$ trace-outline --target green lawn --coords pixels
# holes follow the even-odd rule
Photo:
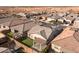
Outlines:
[[[29,38],[22,38],[22,41],[21,42],[30,47],[32,47],[33,43],[33,40]]]
[[[11,32],[10,32],[6,34],[10,37],[13,37],[13,33]]]

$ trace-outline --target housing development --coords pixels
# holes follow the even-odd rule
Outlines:
[[[5,7],[0,7],[0,53],[78,53],[79,51],[79,7],[70,7],[72,6],[68,7],[64,6],[63,7],[45,6],[41,6],[35,7],[37,6],[21,7],[23,6],[19,7],[18,6],[16,7],[10,7],[6,6],[8,7],[3,6]]]

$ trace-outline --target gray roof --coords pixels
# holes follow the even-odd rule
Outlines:
[[[32,21],[27,22],[25,24],[24,31],[30,30],[30,29],[36,25],[36,23]]]
[[[47,38],[48,39],[52,32],[52,29],[51,28],[38,25],[34,26],[30,31],[29,29],[28,34],[33,34],[33,33],[42,35],[41,34],[40,32],[43,32],[41,33],[45,32],[45,34]],[[45,31],[43,31],[43,30],[44,30]],[[44,36],[43,35],[43,37],[44,37]]]
[[[19,18],[14,18],[10,23],[10,27],[15,26],[22,24],[29,23],[31,20]]]
[[[3,18],[1,19],[0,20],[0,24],[7,22],[8,22],[12,19],[10,18]]]
[[[78,14],[70,13],[69,16],[73,16],[73,18],[76,18]]]

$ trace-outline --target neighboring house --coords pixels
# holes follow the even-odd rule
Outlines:
[[[8,18],[6,18],[0,19],[0,27],[2,31],[2,29],[7,30],[11,28],[9,28],[12,22],[15,18],[11,17]]]
[[[21,19],[13,19],[9,26],[11,30],[11,32],[16,33],[23,34],[23,25],[25,22],[25,20]],[[15,22],[15,20],[16,20],[16,21]]]
[[[56,13],[61,17],[62,17],[66,15],[66,13]]]
[[[61,18],[57,13],[56,15],[55,15],[48,17],[47,18],[46,22],[48,22],[48,23],[52,21],[56,21]],[[60,21],[61,21],[61,20],[60,19]]]
[[[0,24],[7,26],[9,26],[10,22],[14,19],[12,18],[8,17],[10,18],[6,18],[0,19]]]
[[[73,31],[70,27],[66,27],[68,28],[65,28],[63,32],[57,36],[53,41],[52,39],[51,46],[51,47],[54,51],[59,52],[71,53],[72,52],[79,52],[79,32],[77,32]]]
[[[70,16],[70,15],[66,16],[63,17],[67,24],[71,24],[72,22],[75,18]]]
[[[23,17],[26,17],[25,13],[17,13],[19,14],[15,14]]]
[[[79,19],[76,19],[73,24],[73,27],[77,29],[79,29]]]
[[[71,12],[68,16],[75,18],[77,18],[78,14],[72,13]]]
[[[36,23],[28,19],[21,17],[22,18],[10,17],[8,18],[0,19],[0,31],[7,30],[11,29],[11,32],[15,33],[16,31],[16,35],[15,36],[18,34],[19,35],[23,34],[23,32],[27,31],[32,28],[32,27],[36,25]]]
[[[70,23],[75,19],[77,18],[78,14],[72,13],[68,14],[67,16],[63,16],[67,19],[65,20],[70,22]]]
[[[12,32],[16,34],[15,37],[17,34],[20,35],[24,33],[24,32],[29,30],[30,29],[35,25],[36,25],[34,22],[26,19],[16,19],[16,22],[14,19],[12,22],[9,27],[10,27],[11,31]]]

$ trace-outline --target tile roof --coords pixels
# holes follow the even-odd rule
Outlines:
[[[11,24],[10,27],[13,26],[14,26],[24,23],[24,21],[20,19],[14,19]]]
[[[68,16],[64,16],[65,19],[68,20],[72,21],[74,18],[69,15]]]
[[[36,25],[36,23],[32,21],[27,22],[25,24],[24,31],[30,30],[30,29]]]
[[[70,51],[68,52],[79,52],[79,41],[78,43],[79,39],[79,32],[74,32],[76,31],[69,30],[69,28],[66,28],[64,31],[53,40],[52,43],[57,45],[60,46],[62,51],[66,52]]]
[[[49,38],[50,34],[52,33],[52,29],[51,28],[38,25],[34,26],[30,31],[27,32],[30,34],[39,34],[41,32],[39,31],[45,30],[46,37]]]
[[[22,24],[29,23],[31,21],[27,19],[17,18],[15,18],[11,21],[10,26],[10,27],[15,26]]]
[[[12,17],[8,17],[10,18],[6,18],[0,19],[0,24],[3,24],[9,26],[14,26],[25,23],[26,22],[31,21],[27,19],[22,17],[20,18]]]
[[[65,38],[73,35],[74,33],[75,32],[69,29],[71,28],[67,27],[68,28],[64,29],[64,31],[57,36],[53,41],[60,40],[63,38]]]
[[[12,19],[10,18],[3,18],[1,19],[0,20],[0,24],[7,22],[8,22]]]

